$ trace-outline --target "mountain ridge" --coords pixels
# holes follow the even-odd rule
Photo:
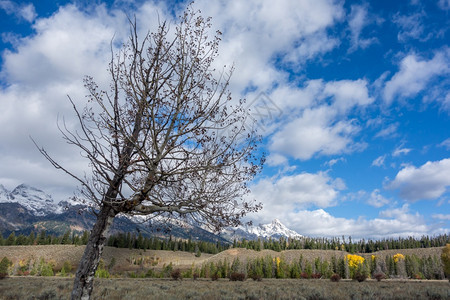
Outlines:
[[[87,208],[80,204],[75,204],[71,198],[59,201],[55,201],[52,196],[39,189],[26,184],[21,184],[9,192],[1,183],[0,186],[0,232],[7,232],[23,230],[27,231],[41,229],[49,230],[51,226],[55,227],[57,223],[62,228],[77,228],[83,230],[90,230],[95,221],[95,217],[87,212],[81,213],[80,210]],[[271,223],[254,226],[240,226],[236,228],[226,228],[218,235],[198,226],[180,221],[176,221],[168,226],[157,221],[145,223],[128,216],[118,216],[115,221],[111,233],[117,232],[121,230],[142,232],[155,235],[164,236],[166,231],[162,227],[169,228],[172,235],[184,238],[199,235],[196,239],[217,240],[230,242],[234,239],[250,239],[255,240],[259,238],[267,239],[284,237],[289,238],[300,238],[304,236],[288,228],[275,218]]]

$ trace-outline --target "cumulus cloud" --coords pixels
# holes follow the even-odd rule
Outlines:
[[[47,163],[33,147],[29,139],[30,135],[52,152],[55,158],[64,164],[73,162],[77,166],[81,166],[78,153],[63,143],[56,126],[57,117],[63,118],[69,128],[76,128],[73,112],[66,95],[70,96],[80,108],[84,105],[86,92],[82,80],[85,75],[93,76],[100,86],[107,89],[109,78],[106,71],[110,56],[110,43],[114,36],[113,47],[119,46],[128,34],[128,20],[123,12],[102,4],[79,8],[75,3],[62,6],[50,16],[38,18],[32,5],[19,5],[10,1],[1,1],[0,7],[8,13],[18,15],[33,23],[34,34],[14,41],[14,50],[4,52],[1,74],[4,86],[0,92],[2,100],[2,115],[0,119],[2,145],[0,151],[10,156],[0,155],[0,165],[10,166],[7,161],[23,161],[20,165],[26,166],[30,177],[28,183],[47,189],[61,177],[59,173],[53,170],[43,183],[43,176],[35,176]],[[233,74],[230,88],[235,97],[248,96],[249,101],[257,96],[246,92],[249,85],[260,91],[274,86],[270,91],[271,100],[282,109],[293,109],[296,113],[308,108],[317,100],[317,95],[334,99],[336,106],[326,119],[316,127],[329,134],[331,140],[323,143],[325,150],[319,148],[313,152],[346,152],[342,149],[333,150],[333,140],[341,143],[336,147],[350,149],[353,145],[351,137],[358,129],[352,120],[332,121],[333,115],[339,111],[343,114],[354,106],[373,101],[367,94],[367,82],[363,80],[336,82],[328,85],[320,80],[307,82],[303,89],[289,82],[288,75],[275,64],[273,58],[280,57],[279,63],[298,64],[321,56],[338,45],[338,41],[327,30],[343,19],[344,13],[341,2],[324,0],[299,2],[294,0],[272,1],[229,1],[213,2],[201,0],[194,4],[204,15],[213,16],[213,31],[218,29],[223,32],[219,55],[216,64],[221,71],[224,65],[234,64],[238,72]],[[183,8],[181,4],[174,13],[164,2],[147,1],[135,5],[139,30],[145,32],[156,28],[158,20],[173,19]],[[1,168],[0,179],[18,184],[25,179],[8,168]],[[282,153],[273,153],[271,164],[285,163]],[[286,111],[286,121],[292,117],[291,111]],[[278,129],[284,127],[280,123],[273,127]],[[266,135],[273,132],[271,128],[267,128]],[[32,162],[38,162],[39,167],[33,167]],[[68,181],[66,187],[73,184]]]
[[[399,190],[399,195],[404,199],[410,201],[414,201],[426,199],[437,199],[447,192],[447,190],[450,185],[450,159],[446,158],[439,161],[428,162],[417,168],[414,166],[406,166],[398,172],[394,180],[387,184],[387,188],[392,189]]]
[[[14,50],[4,50],[1,77],[4,83],[0,92],[2,111],[0,119],[0,139],[2,140],[0,160],[0,180],[10,189],[24,182],[46,190],[56,196],[71,196],[77,183],[53,168],[37,151],[29,137],[33,137],[40,145],[45,147],[54,158],[68,168],[78,174],[82,174],[88,170],[86,163],[80,156],[78,150],[64,143],[57,127],[57,120],[64,121],[68,128],[75,129],[77,124],[73,110],[67,96],[68,94],[81,109],[86,102],[83,80],[84,75],[92,75],[101,87],[108,87],[107,67],[111,56],[110,43],[114,35],[119,41],[121,37],[120,27],[127,28],[126,16],[118,12],[108,12],[104,6],[98,6],[81,12],[74,4],[61,7],[55,14],[47,18],[39,18],[32,24],[35,34],[18,40]],[[112,26],[118,26],[117,30]]]
[[[433,213],[432,218],[440,220],[445,220],[450,221],[450,214],[434,214]]]
[[[444,50],[437,52],[434,57],[428,60],[414,54],[410,54],[403,58],[400,63],[400,70],[388,81],[387,81],[383,90],[383,97],[386,103],[388,104],[397,99],[407,99],[415,96],[426,88],[431,81],[436,77],[449,74],[450,70],[450,49],[444,49]]]
[[[378,208],[390,203],[390,200],[381,195],[379,189],[374,189],[370,195],[370,197],[367,202],[370,205]]]
[[[306,109],[301,117],[289,123],[276,133],[271,139],[270,150],[288,155],[294,158],[304,160],[309,159],[315,155],[328,155],[345,153],[353,151],[357,145],[353,143],[352,136],[359,132],[360,128],[349,119],[332,123],[336,112],[326,106],[315,109]]]
[[[345,189],[345,183],[340,179],[334,179],[330,177],[325,173],[320,172],[318,173],[303,173],[291,175],[285,175],[278,178],[268,178],[262,179],[257,183],[251,187],[251,196],[258,201],[262,202],[264,206],[262,211],[258,214],[257,218],[264,218],[267,216],[273,216],[282,215],[289,211],[309,207],[319,207],[323,208],[335,205],[338,197],[339,191]]]
[[[19,4],[15,2],[7,0],[3,0],[5,1],[0,1],[0,9],[4,10],[7,14],[12,15],[13,15],[20,20],[24,20],[30,23],[32,23],[37,16],[34,5],[32,3],[26,4]]]
[[[304,235],[311,236],[317,236],[334,237],[343,235],[350,236],[354,238],[371,238],[378,239],[391,237],[396,239],[400,236],[414,236],[419,237],[429,233],[438,234],[445,233],[445,229],[437,229],[435,230],[426,224],[422,216],[417,213],[411,213],[407,205],[400,208],[390,209],[382,211],[377,218],[369,219],[361,217],[355,219],[336,217],[332,215],[323,209],[292,211],[287,213],[286,219],[290,220],[289,227]]]
[[[195,1],[195,7],[200,8],[205,15],[213,16],[214,28],[223,31],[223,36],[217,66],[229,65],[233,63],[238,71],[232,79],[232,88],[241,93],[250,82],[256,87],[266,89],[275,83],[283,82],[284,75],[273,64],[273,58],[278,57],[281,62],[297,65],[321,55],[333,49],[338,43],[327,33],[327,29],[342,19],[344,15],[341,3],[325,0],[319,0],[314,2],[289,0],[273,1],[268,0],[260,1],[221,1],[213,2],[205,0]]]
[[[324,88],[324,95],[333,97],[334,101],[333,105],[340,113],[344,113],[353,108],[358,106],[363,107],[372,103],[374,100],[369,94],[366,80],[359,79],[354,81],[350,80],[344,80],[328,82]]]
[[[366,80],[358,80],[352,81],[348,80],[334,81],[326,83],[315,80],[307,83],[303,91],[297,95],[305,95],[307,99],[314,97],[319,105],[301,110],[298,117],[291,114],[291,119],[285,124],[281,124],[280,128],[272,137],[270,143],[270,150],[276,152],[291,156],[291,157],[304,160],[309,159],[315,155],[331,155],[352,152],[364,148],[365,144],[356,142],[352,139],[361,129],[359,125],[352,119],[346,119],[347,115],[352,109],[365,107],[373,102],[373,98],[369,96]],[[313,103],[307,100],[296,102],[291,99],[291,103]],[[326,100],[331,102],[329,105]]]

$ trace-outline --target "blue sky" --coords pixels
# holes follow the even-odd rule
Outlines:
[[[268,156],[264,170],[251,185],[253,197],[264,204],[263,211],[248,217],[258,223],[266,223],[276,218],[301,234],[312,236],[346,236],[370,238],[431,235],[450,232],[450,50],[450,1],[334,1],[330,0],[300,1],[202,1],[194,2],[204,15],[211,16],[214,28],[224,32],[217,65],[236,65],[230,88],[235,98],[244,98],[262,114],[252,116],[259,119],[264,140],[262,147]],[[72,195],[76,183],[52,168],[35,149],[29,139],[30,134],[49,150],[54,157],[76,172],[81,173],[87,168],[75,150],[64,144],[56,127],[57,116],[64,117],[70,126],[75,125],[67,93],[82,107],[84,100],[83,76],[91,74],[101,85],[109,82],[106,71],[111,37],[122,41],[127,35],[126,13],[135,14],[142,30],[155,28],[157,16],[173,20],[187,3],[171,1],[4,1],[0,3],[1,48],[0,95],[0,183],[10,189],[23,182],[39,187],[59,199]]]

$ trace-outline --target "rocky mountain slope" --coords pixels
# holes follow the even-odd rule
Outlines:
[[[7,234],[12,231],[27,234],[31,231],[38,232],[45,229],[48,233],[62,234],[68,230],[80,232],[91,229],[95,221],[95,217],[86,208],[70,199],[57,202],[52,196],[37,188],[22,183],[10,192],[0,183],[0,232]],[[144,235],[166,237],[170,235],[177,238],[188,238],[209,241],[215,241],[228,242],[234,239],[245,239],[249,240],[261,238],[267,238],[277,239],[281,237],[302,238],[300,234],[287,228],[279,220],[275,219],[270,224],[261,224],[257,226],[241,226],[237,228],[228,228],[218,235],[212,233],[198,226],[177,221],[170,224],[159,222],[155,219],[150,223],[134,217],[121,216],[116,218],[110,232],[140,232]]]

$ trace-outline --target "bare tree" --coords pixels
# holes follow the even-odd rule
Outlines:
[[[76,274],[71,299],[89,299],[92,292],[94,276],[101,256],[108,228],[117,214],[156,216],[167,218],[185,218],[208,226],[217,231],[226,226],[237,226],[245,213],[257,211],[262,206],[253,201],[247,201],[244,196],[248,191],[247,184],[261,169],[264,158],[256,149],[259,139],[254,128],[248,121],[244,101],[232,101],[228,88],[231,72],[222,71],[217,77],[212,64],[217,55],[221,32],[217,32],[211,39],[206,35],[211,29],[210,18],[204,18],[189,7],[175,27],[174,34],[169,34],[168,23],[161,23],[156,33],[148,33],[141,41],[138,37],[136,22],[130,21],[130,39],[118,53],[113,53],[109,69],[111,77],[111,87],[109,91],[100,90],[91,76],[85,79],[85,85],[89,93],[89,102],[81,112],[69,97],[78,118],[81,130],[73,132],[62,125],[60,129],[66,142],[80,148],[83,156],[89,161],[92,171],[89,177],[77,175],[54,160],[42,147],[38,149],[52,164],[78,180],[82,196],[92,202],[97,218]]]

